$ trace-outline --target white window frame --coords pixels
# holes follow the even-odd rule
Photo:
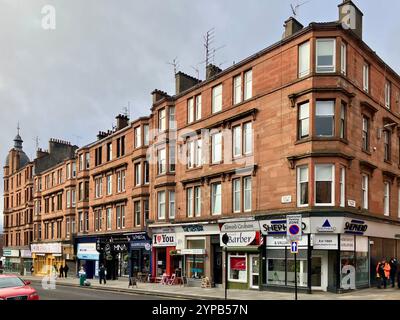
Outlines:
[[[108,195],[112,195],[112,174],[106,176],[107,187],[106,194]]]
[[[340,167],[340,178],[339,182],[340,190],[340,207],[345,207],[346,197],[345,192],[346,194],[345,180],[346,182],[346,171],[344,167]]]
[[[158,154],[157,161],[158,159],[157,165],[158,175],[161,175],[166,173],[166,148],[160,148],[162,149],[158,149]]]
[[[111,230],[112,228],[112,207],[107,207],[106,210],[106,228],[107,230]]]
[[[315,206],[321,207],[328,206],[334,206],[335,204],[335,165],[333,164],[316,164],[314,168],[315,179],[314,184],[314,202]],[[329,203],[317,203],[316,194],[317,186],[316,188],[317,180],[317,169],[318,167],[322,167],[324,166],[331,166],[332,173],[331,190],[332,190],[331,195],[331,202]]]
[[[241,75],[238,75],[233,78],[233,96],[234,102],[233,100],[234,105],[242,102],[242,79]]]
[[[253,86],[252,77],[253,73],[252,70],[249,70],[244,73],[244,87],[243,100],[245,101],[251,99],[253,96]]]
[[[158,124],[159,130],[160,132],[164,132],[166,129],[166,110],[165,108],[158,110]]]
[[[143,125],[144,139],[144,145],[147,146],[149,145],[149,126],[150,125],[147,124]]]
[[[175,198],[175,191],[170,191],[168,192],[169,208],[168,207],[169,214],[169,218],[171,219],[175,219],[176,213],[176,208],[175,203],[176,205]]]
[[[158,208],[157,212],[158,220],[165,220],[166,216],[166,191],[159,191],[157,194],[157,208]],[[163,195],[163,202],[159,200],[161,200],[161,195]],[[162,211],[162,207],[163,205],[163,209]]]
[[[134,143],[134,147],[136,148],[140,148],[142,145],[142,139],[141,130],[141,126],[137,126],[139,127],[135,127],[134,132],[135,138]]]
[[[222,214],[222,184],[221,182],[218,182],[211,184],[211,212],[213,216],[217,216]],[[214,209],[217,197],[219,197],[220,204],[219,209],[220,207],[220,211],[218,212],[214,212]],[[215,194],[214,190],[214,186],[216,186],[219,185],[220,187],[220,194]]]
[[[308,41],[298,46],[298,78],[302,78],[309,75],[311,71],[311,50],[310,41]],[[305,55],[305,57],[302,56]]]
[[[246,176],[248,177],[243,177],[243,211],[246,212],[251,212],[252,208],[252,177],[250,176]],[[250,194],[249,195],[250,202],[248,203],[247,204],[246,197],[246,193]],[[246,188],[246,181],[249,180],[250,180],[250,185],[249,183],[250,189]]]
[[[176,128],[176,121],[175,112],[175,108],[176,107],[172,106],[168,108],[169,120],[169,129],[171,130],[175,130]]]
[[[241,179],[239,178],[237,178],[232,180],[233,188],[233,202],[232,204],[234,213],[240,213],[241,211]],[[236,200],[238,200],[238,207],[236,207]]]
[[[212,114],[218,113],[218,112],[222,111],[222,84],[220,84],[212,88]]]
[[[137,227],[141,226],[141,202],[139,201],[134,201],[134,223],[135,227]],[[139,222],[137,219],[139,216]],[[137,210],[138,209],[140,210]]]
[[[348,74],[347,73],[347,44],[343,42],[341,44],[341,73],[344,75]]]
[[[134,182],[136,187],[141,185],[142,184],[141,173],[141,163],[135,163],[134,166],[135,176],[135,180]]]
[[[195,186],[194,189],[194,216],[196,217],[200,217],[201,215],[202,208],[201,197],[201,187],[199,186]]]
[[[253,153],[253,125],[251,121],[249,122],[247,122],[243,123],[243,154],[245,155],[249,155]]]
[[[188,124],[193,123],[195,120],[195,115],[194,98],[189,98],[187,102],[187,111],[188,115],[187,120]]]
[[[211,135],[212,153],[212,163],[215,164],[221,163],[223,158],[222,154],[223,150],[222,146],[223,144],[223,137],[222,132],[218,132]],[[219,140],[217,144],[216,145],[217,137],[219,137],[218,140]],[[217,154],[220,157],[216,157]],[[218,148],[218,153],[216,152],[217,150]]]
[[[385,84],[385,107],[390,110],[391,108],[391,83],[388,81],[386,81]]]
[[[384,183],[384,216],[390,216],[390,183],[386,181]]]
[[[186,189],[186,215],[188,218],[192,218],[194,215],[194,208],[193,204],[194,200],[194,196],[193,195],[194,191],[192,187]]]
[[[368,93],[369,93],[369,89],[370,85],[369,81],[370,71],[370,65],[368,63],[364,63],[363,68],[363,90]]]
[[[369,208],[369,190],[368,192],[369,186],[369,176],[365,174],[363,174],[362,177],[362,186],[361,184],[362,190],[362,208],[366,210],[370,209]]]
[[[236,125],[238,126],[233,127],[232,132],[233,130],[233,157],[240,157],[242,154],[242,129],[240,125]]]
[[[304,183],[308,183],[308,194],[310,190],[309,177],[309,167],[307,166],[299,166],[297,169],[297,207],[308,207],[309,205],[309,197],[307,200],[307,204],[301,204],[301,185]],[[307,171],[307,180],[304,180],[304,182],[301,178],[301,171],[306,169]]]
[[[201,95],[197,95],[195,98],[195,103],[196,107],[195,114],[195,120],[197,121],[201,119],[202,117],[202,97]]]
[[[317,39],[316,42],[316,60],[315,58],[316,66],[316,73],[335,73],[336,71],[336,39],[330,38],[323,38],[321,39]],[[333,65],[327,66],[318,66],[318,59],[319,53],[320,47],[319,49],[319,44],[324,42],[333,42]],[[333,69],[328,69],[328,68],[332,68]]]

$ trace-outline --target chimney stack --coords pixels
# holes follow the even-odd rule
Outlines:
[[[156,89],[150,94],[152,94],[153,100],[153,104],[154,104],[164,98],[168,98],[170,97],[166,92]]]
[[[100,140],[104,139],[107,135],[105,132],[99,131],[98,136],[97,134],[97,139]]]
[[[363,14],[359,8],[355,5],[353,1],[349,0],[343,0],[343,3],[339,5],[339,23],[342,23],[344,29],[350,29],[362,40],[363,30]]]
[[[179,72],[175,75],[176,87],[176,95],[177,95],[187,90],[201,82],[201,80],[197,79],[186,74],[181,72]]]
[[[304,27],[300,22],[293,17],[290,17],[289,19],[285,21],[284,28],[285,28],[285,32],[283,37],[284,39],[289,37],[303,29]]]
[[[119,114],[116,118],[117,120],[117,130],[120,130],[128,126],[129,124],[129,118],[128,116]]]
[[[222,69],[212,64],[210,64],[206,66],[206,80],[207,80],[213,77],[223,71],[222,70]]]

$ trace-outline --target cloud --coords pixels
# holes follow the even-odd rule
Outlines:
[[[117,1],[97,0],[0,0],[0,41],[3,45],[0,51],[0,108],[2,122],[0,140],[0,161],[4,161],[16,132],[17,121],[21,123],[25,150],[29,157],[33,158],[35,146],[34,137],[39,136],[41,147],[47,148],[47,141],[52,137],[70,141],[75,144],[83,145],[94,140],[98,130],[110,129],[116,116],[130,102],[132,119],[149,114],[151,102],[150,92],[156,88],[174,93],[173,68],[166,63],[178,56],[180,70],[195,75],[192,66],[201,70],[200,75],[204,78],[204,66],[199,64],[204,58],[203,36],[208,29],[215,28],[214,48],[224,47],[216,52],[215,62],[225,68],[281,39],[284,21],[290,16],[290,0],[249,1],[233,0],[157,0],[143,1],[121,0]],[[399,1],[387,0],[383,9],[380,1],[357,1],[364,12],[365,41],[388,63],[396,70],[400,70],[400,62],[397,58],[400,45],[395,32],[400,29],[400,20],[395,17],[400,7]],[[300,8],[299,18],[305,26],[312,21],[330,21],[338,19],[337,6],[341,0],[313,0]],[[41,8],[48,3],[56,8],[56,30],[43,30],[41,26]],[[380,13],[384,10],[384,19]]]

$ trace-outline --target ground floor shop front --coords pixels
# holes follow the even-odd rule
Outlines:
[[[39,243],[31,244],[31,248],[33,263],[33,269],[35,275],[55,275],[60,276],[60,270],[62,266],[63,270],[67,265],[69,273],[73,273],[75,269],[74,248],[72,244],[68,243],[54,242],[56,243]]]
[[[291,252],[291,243],[287,241],[286,216],[278,216],[264,220],[256,220],[252,217],[247,221],[223,223],[221,229],[221,246],[223,246],[223,258],[227,266],[226,275],[228,283],[228,288],[237,289],[264,290],[293,290],[297,281],[298,289],[311,293],[317,291],[342,292],[366,288],[375,284],[376,278],[376,263],[384,258],[400,257],[400,226],[377,219],[368,219],[345,213],[329,216],[322,214],[311,216],[307,214],[302,217],[302,239],[297,243],[298,249],[296,256]],[[225,234],[227,245],[222,241]]]
[[[219,239],[220,235],[220,230],[218,224],[211,224],[200,223],[196,224],[185,224],[152,229],[152,279],[160,278],[164,275],[170,278],[172,277],[185,278],[186,284],[189,286],[199,287],[203,285],[208,286],[218,286],[222,285],[222,250]]]
[[[31,274],[32,267],[33,263],[32,255],[29,247],[15,248],[7,248],[7,247],[3,249],[3,256],[5,257],[4,266],[4,272],[9,273],[17,273],[21,275],[27,275]]]

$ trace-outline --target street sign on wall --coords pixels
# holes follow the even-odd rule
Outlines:
[[[287,238],[291,241],[301,241],[302,237],[302,216],[300,215],[288,215],[287,218]]]

